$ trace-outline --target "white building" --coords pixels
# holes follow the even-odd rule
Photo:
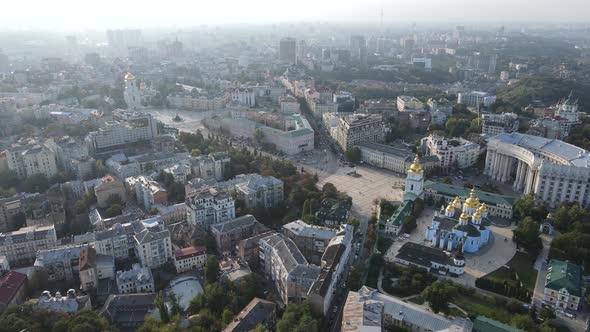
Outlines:
[[[464,104],[471,107],[477,107],[482,104],[487,107],[496,102],[496,96],[492,96],[485,92],[474,91],[470,92],[464,92],[458,93],[458,97],[457,104]]]
[[[55,248],[37,251],[36,258],[34,265],[36,267],[42,268],[47,272],[49,281],[72,281],[77,277],[79,277],[79,268],[80,254],[82,250],[88,248],[88,244],[81,244],[83,245],[67,246],[63,246]]]
[[[5,256],[8,261],[11,265],[18,265],[31,264],[35,260],[37,251],[42,250],[50,249],[57,246],[57,241],[55,225],[49,226],[34,226],[22,228],[16,231],[10,232],[0,233],[0,255]]]
[[[378,143],[383,141],[384,137],[384,128],[381,115],[352,114],[354,115],[343,116],[339,118],[336,130],[336,140],[342,150],[345,151],[362,142]]]
[[[584,207],[590,206],[590,189],[588,185],[590,178],[590,153],[583,149],[556,139],[549,139],[515,132],[510,134],[501,134],[490,139],[488,144],[484,174],[499,182],[512,183],[514,190],[523,192],[527,194],[534,194],[536,198],[542,200],[553,207],[559,205],[563,202],[577,202]]]
[[[514,113],[504,113],[500,114],[482,114],[482,134],[493,136],[503,133],[509,133],[517,131],[519,126],[518,115]]]
[[[197,269],[204,268],[207,261],[207,253],[205,247],[200,246],[198,247],[188,247],[180,249],[175,251],[173,258],[174,265],[176,269],[177,273],[182,273],[193,269]]]
[[[448,100],[444,98],[437,99],[431,98],[426,102],[431,112],[440,111],[444,113],[449,116],[453,113],[453,107],[452,103]]]
[[[247,208],[254,209],[260,207],[266,208],[266,209],[277,206],[284,201],[284,186],[282,181],[271,176],[262,176],[255,173],[253,174],[242,174],[238,175],[233,179],[223,182],[218,183],[215,187],[224,190],[226,190],[243,200]]]
[[[25,178],[37,174],[44,174],[49,178],[56,174],[57,174],[56,154],[44,143],[35,139],[22,139],[17,143],[12,145],[6,152],[8,168],[16,172],[19,178]]]
[[[127,149],[131,143],[146,142],[157,136],[157,124],[150,114],[124,111],[115,111],[114,116],[115,120],[107,122],[96,131],[89,133],[85,139],[88,146],[89,150],[96,154],[106,153],[110,152],[123,151]]]
[[[107,230],[101,231],[95,233],[95,240],[94,247],[97,253],[99,254],[111,256],[115,258],[122,259],[129,257],[129,253],[134,247],[134,243],[133,239],[134,229],[132,225],[128,223],[126,224],[121,224],[117,223],[114,226]]]
[[[573,91],[568,97],[560,101],[557,105],[557,109],[554,115],[567,119],[571,124],[575,124],[580,123],[579,117],[580,113],[578,109],[578,99],[574,100]]]
[[[166,205],[168,202],[168,195],[166,189],[161,185],[157,182],[148,177],[140,176],[135,179],[134,183],[135,187],[135,195],[137,203],[147,209],[150,209],[154,204]]]
[[[150,268],[145,267],[141,267],[138,265],[134,265],[132,269],[127,271],[117,271],[116,276],[116,281],[119,294],[140,293],[151,293],[155,291],[154,280]]]
[[[224,109],[229,99],[227,94],[212,94],[182,93],[176,93],[168,96],[167,99],[169,102],[171,107],[181,109],[205,111],[218,110]]]
[[[417,198],[423,198],[424,182],[425,178],[424,175],[424,171],[420,165],[420,158],[416,154],[414,161],[407,171],[407,175],[405,183],[404,194],[403,198],[405,202],[408,200],[413,201]]]
[[[157,268],[166,263],[173,255],[170,232],[165,227],[159,216],[154,218],[146,219],[134,224],[135,231],[134,240],[136,253],[143,267],[148,268]]]
[[[397,108],[399,112],[425,112],[424,105],[420,100],[415,97],[411,96],[403,96],[403,95],[397,97]]]
[[[240,105],[245,105],[251,107],[255,106],[256,104],[256,95],[255,91],[251,88],[237,88],[231,91],[231,101]]]
[[[208,230],[211,225],[231,220],[235,218],[235,203],[232,197],[225,192],[217,190],[208,186],[203,186],[186,199],[187,215],[187,220],[189,224],[202,227]]]
[[[280,109],[281,113],[288,114],[299,114],[300,112],[300,105],[297,99],[290,95],[286,95],[288,96],[283,96],[279,97],[279,101]]]
[[[162,220],[166,225],[175,223],[180,222],[186,221],[187,215],[186,202],[181,202],[183,203],[179,203],[172,205],[166,205],[156,204],[152,206],[152,207],[157,209],[160,216]]]
[[[136,110],[142,108],[141,101],[141,93],[137,84],[135,76],[129,72],[124,76],[125,85],[124,94],[124,98],[125,102],[130,110]]]
[[[452,138],[448,139],[439,135],[431,134],[421,140],[421,144],[426,156],[435,156],[439,158],[440,162],[440,166],[444,169],[448,169],[451,167],[456,166],[461,169],[473,166],[475,164],[480,153],[481,147],[477,144],[462,138]]]

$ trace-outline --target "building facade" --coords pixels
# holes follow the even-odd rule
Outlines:
[[[482,122],[482,134],[493,136],[503,133],[509,133],[517,131],[519,127],[518,115],[514,113],[504,113],[500,114],[482,114],[481,120]]]
[[[57,246],[57,241],[55,225],[49,226],[34,226],[22,228],[16,231],[3,233],[0,234],[0,255],[5,256],[11,266],[20,266],[33,263],[35,260],[37,252],[41,250],[51,249]]]
[[[581,266],[568,262],[552,259],[549,263],[547,269],[546,281],[544,286],[543,295],[543,302],[557,309],[576,311],[581,308],[584,293],[582,277],[583,271]]]
[[[176,250],[174,254],[173,260],[177,273],[181,273],[189,271],[193,269],[199,269],[204,268],[207,261],[207,255],[206,248],[201,246],[197,247],[191,247],[193,246]]]
[[[211,225],[220,223],[231,220],[235,218],[235,203],[232,197],[223,191],[219,191],[209,186],[204,186],[191,195],[191,196],[186,198],[187,216],[187,220],[189,224],[209,229]]]
[[[355,115],[343,116],[338,119],[335,135],[335,139],[342,150],[345,151],[363,142],[376,143],[382,142],[384,138],[384,128],[381,115],[371,115],[353,114]]]
[[[553,140],[525,134],[512,133],[499,135],[490,139],[488,144],[484,174],[496,181],[507,183],[513,183],[514,190],[533,195],[538,199],[542,200],[552,207],[557,206],[563,202],[578,202],[581,206],[588,207],[590,203],[590,189],[587,184],[590,179],[590,152],[559,140]]]
[[[439,135],[431,134],[421,140],[421,145],[426,156],[436,156],[440,161],[440,166],[444,169],[448,169],[452,167],[457,167],[461,169],[471,167],[476,163],[482,148],[477,144],[462,138],[452,138],[448,139]]]

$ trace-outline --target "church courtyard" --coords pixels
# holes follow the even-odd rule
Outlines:
[[[475,287],[475,280],[492,272],[509,262],[516,252],[516,245],[512,240],[512,226],[503,228],[495,226],[491,226],[492,235],[489,243],[478,252],[473,254],[465,253],[466,262],[465,267],[465,274],[455,278],[449,277],[452,281],[466,286]],[[410,234],[410,238],[406,240],[401,240],[396,238],[393,244],[385,254],[384,259],[389,262],[393,262],[396,255],[402,245],[407,241],[424,244],[424,237],[427,227],[430,225],[435,212],[433,208],[426,207],[417,221],[418,227]]]

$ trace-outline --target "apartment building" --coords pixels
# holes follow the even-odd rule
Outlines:
[[[0,199],[0,232],[5,232],[11,229],[16,216],[20,215],[24,216],[25,212],[21,200],[17,195],[12,197],[4,198]]]
[[[397,97],[397,110],[400,112],[422,112],[426,109],[424,109],[424,105],[420,100],[415,97],[411,96],[403,96],[403,95]]]
[[[88,248],[87,244],[82,245],[66,246],[37,251],[34,266],[44,269],[48,274],[48,281],[72,281],[79,278],[80,266],[80,254],[82,250]]]
[[[483,104],[483,106],[488,107],[496,101],[496,96],[490,95],[486,92],[475,91],[467,92],[458,93],[458,97],[457,104],[464,104],[471,107],[479,107],[479,105]]]
[[[231,220],[235,218],[235,203],[232,197],[225,192],[216,190],[216,189],[209,186],[204,186],[192,193],[192,195],[186,198],[187,214],[187,220],[189,224],[202,227],[208,229],[212,225]]]
[[[254,216],[250,215],[245,215],[228,221],[212,225],[211,228],[211,233],[216,241],[217,248],[219,253],[227,252],[231,252],[235,251],[237,242],[268,230],[265,226],[258,222]]]
[[[346,273],[352,249],[354,227],[350,225],[345,225],[340,228],[336,236],[331,239],[321,259],[321,270],[318,278],[311,287],[308,294],[308,298],[314,311],[323,315],[327,315],[332,307],[332,300],[337,288],[342,285],[343,281],[348,277]]]
[[[343,116],[338,119],[337,127],[335,133],[335,139],[342,150],[345,151],[363,142],[370,142],[375,143],[382,142],[384,138],[384,128],[381,115],[353,114],[347,116]]]
[[[330,228],[312,225],[310,225],[301,220],[297,220],[282,226],[283,234],[295,243],[307,261],[313,264],[320,264],[322,255],[323,255],[331,239],[335,237],[337,233],[337,230]]]
[[[190,247],[183,248],[175,251],[173,258],[174,265],[176,269],[177,273],[181,273],[189,271],[193,269],[197,269],[204,268],[207,261],[207,255],[206,248],[202,246],[196,247],[192,246]]]
[[[171,258],[173,253],[170,233],[165,227],[159,216],[154,218],[146,219],[139,222],[133,223],[135,230],[134,240],[135,242],[135,251],[143,267],[152,268],[157,268],[164,264]]]
[[[277,206],[284,201],[284,188],[283,181],[271,176],[264,176],[255,173],[251,174],[241,174],[230,180],[218,183],[214,187],[228,191],[244,201],[246,208],[253,209],[261,207],[266,209]]]
[[[137,176],[134,181],[135,189],[135,195],[137,203],[143,207],[148,210],[155,204],[166,205],[168,204],[168,194],[165,188],[157,182],[148,177],[144,176]]]
[[[6,150],[8,168],[16,172],[17,176],[22,179],[37,174],[43,174],[49,178],[57,174],[57,165],[55,153],[43,142],[34,138],[23,138]]]
[[[116,280],[117,287],[119,294],[142,293],[151,293],[155,291],[154,280],[150,268],[146,267],[141,267],[136,264],[131,270],[125,271],[117,271],[115,280]]]
[[[306,298],[309,290],[319,275],[321,268],[315,265],[309,264],[294,242],[288,238],[280,234],[274,234],[260,240],[259,244],[260,250],[259,258],[261,268],[265,275],[274,282],[282,301],[286,304],[293,300],[297,301]]]
[[[224,109],[229,100],[229,95],[223,93],[217,94],[201,92],[203,93],[194,92],[186,93],[174,93],[169,95],[167,99],[173,108],[192,110],[204,111],[219,110]]]
[[[94,247],[97,253],[99,254],[111,256],[120,259],[124,259],[129,257],[130,250],[134,250],[135,243],[133,238],[134,232],[133,226],[129,223],[124,224],[116,223],[114,226],[107,230],[95,232],[95,236]]]
[[[111,205],[109,203],[113,196],[118,196],[122,202],[126,202],[127,198],[125,187],[122,181],[115,177],[110,175],[107,175],[101,179],[101,182],[94,187],[94,190],[97,201],[98,206],[103,208],[107,208]]]
[[[106,122],[99,130],[88,134],[85,141],[91,153],[98,154],[113,153],[127,150],[132,144],[137,143],[146,142],[158,135],[157,126],[157,121],[149,114],[142,113],[131,111],[123,111],[119,110],[114,112],[114,120]]]
[[[504,113],[500,114],[482,114],[481,118],[482,124],[482,134],[493,136],[503,133],[511,133],[517,131],[519,126],[518,115],[514,113]]]
[[[35,260],[37,252],[41,250],[51,249],[57,246],[57,241],[55,225],[49,226],[34,226],[22,228],[16,231],[3,233],[0,234],[0,255],[5,256],[11,266],[21,266],[33,263]]]
[[[111,256],[97,254],[95,249],[92,247],[87,247],[80,251],[79,269],[80,287],[82,290],[87,291],[90,289],[97,289],[99,280],[104,279],[114,279],[115,275],[115,267],[114,258]]]
[[[442,136],[434,134],[431,134],[421,140],[421,146],[426,156],[435,156],[439,158],[441,168],[446,169],[455,166],[461,169],[473,166],[477,162],[481,149],[480,145],[464,139],[462,138],[450,138],[448,139]]]

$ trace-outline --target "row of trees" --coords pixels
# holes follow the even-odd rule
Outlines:
[[[507,297],[515,298],[521,301],[525,302],[529,302],[531,298],[531,295],[529,291],[526,287],[523,287],[522,283],[518,281],[515,283],[509,283],[508,281],[500,282],[494,280],[489,278],[478,278],[475,282],[475,286],[479,288],[503,295]]]
[[[72,314],[61,313],[30,305],[19,305],[17,306],[9,306],[0,315],[0,331],[5,332],[16,332],[20,331],[43,332],[47,331],[58,332],[102,332],[117,331],[105,318],[99,317],[96,311],[83,311]]]

